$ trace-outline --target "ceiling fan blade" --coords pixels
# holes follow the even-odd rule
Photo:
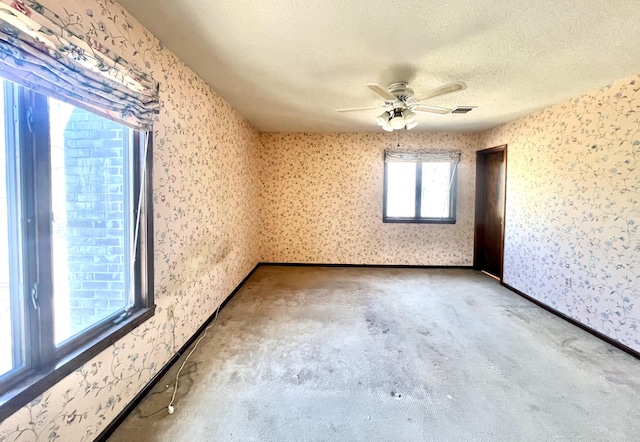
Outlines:
[[[442,115],[447,114],[452,112],[452,109],[435,106],[422,105],[418,105],[411,108],[414,112],[442,114]]]
[[[431,90],[419,99],[416,101],[420,101],[450,93],[465,89],[466,89],[466,84],[462,82],[454,82]]]
[[[364,85],[388,101],[395,101],[396,97],[393,95],[386,89],[377,84],[373,83],[369,83],[369,84]]]
[[[337,112],[349,112],[364,111],[368,110],[381,109],[386,106],[382,106],[378,105],[378,106],[363,107],[357,108],[352,108],[336,109]]]

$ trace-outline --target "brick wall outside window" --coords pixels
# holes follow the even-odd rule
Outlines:
[[[65,206],[70,326],[72,333],[79,331],[123,306],[125,302],[126,275],[125,266],[127,252],[125,248],[125,207],[124,194],[126,190],[124,176],[126,163],[125,156],[127,129],[118,124],[75,108],[70,117],[64,132]]]

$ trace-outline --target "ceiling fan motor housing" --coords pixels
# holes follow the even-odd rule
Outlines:
[[[399,99],[403,100],[407,98],[413,97],[414,93],[413,89],[408,86],[408,83],[402,82],[397,82],[392,84],[388,87],[389,93],[390,93]]]

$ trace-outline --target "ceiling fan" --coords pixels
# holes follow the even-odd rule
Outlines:
[[[421,103],[425,100],[466,89],[466,84],[462,82],[456,82],[447,84],[429,91],[418,99],[414,98],[414,92],[406,82],[394,82],[386,89],[376,83],[371,83],[364,85],[384,99],[384,104],[380,106],[338,109],[337,112],[349,112],[379,109],[386,109],[383,113],[377,117],[378,125],[388,132],[405,128],[409,130],[417,125],[417,113],[433,113],[442,115],[452,113],[467,113],[477,106],[459,106],[452,109],[448,108],[428,105]]]

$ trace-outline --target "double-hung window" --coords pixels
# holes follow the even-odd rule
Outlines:
[[[153,314],[150,197],[150,142],[149,135],[61,101],[41,95],[3,79],[0,88],[0,393],[1,415],[5,415],[51,386],[56,379],[74,369]]]
[[[446,223],[453,224],[456,220],[456,192],[457,170],[460,159],[460,152],[436,151],[395,151],[389,150],[385,152],[383,222],[418,223]]]

